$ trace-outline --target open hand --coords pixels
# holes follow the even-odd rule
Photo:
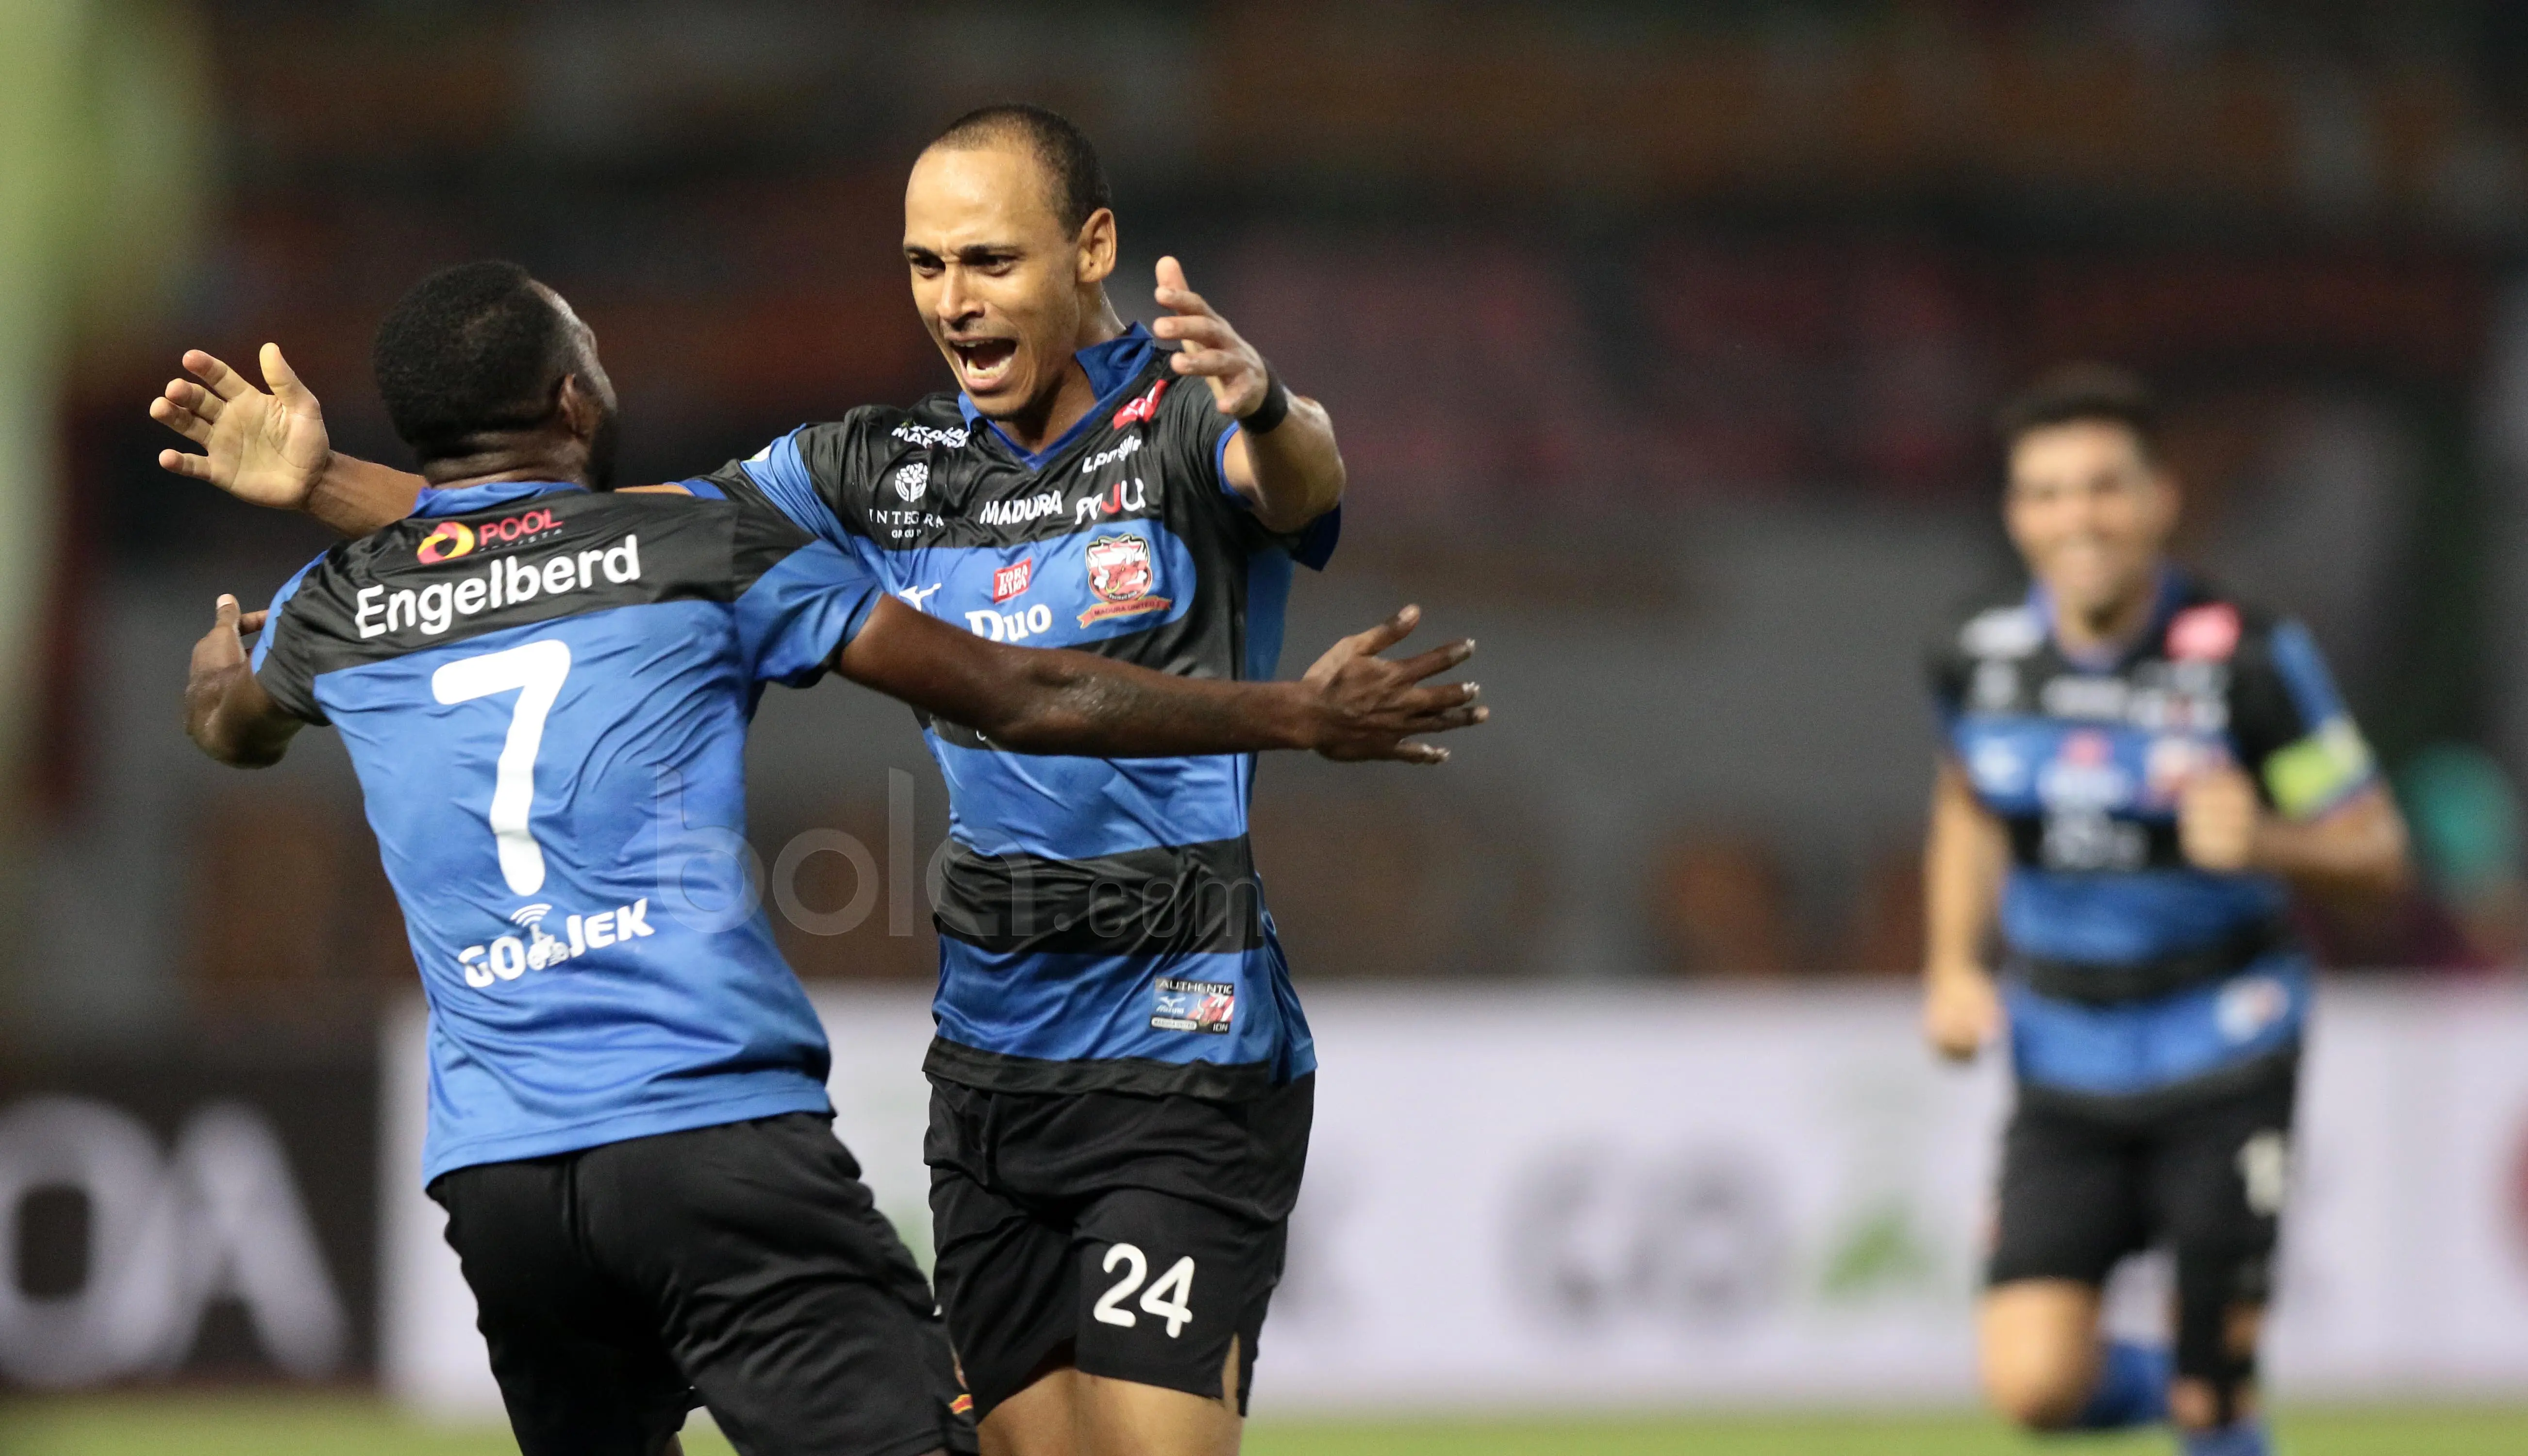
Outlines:
[[[269,392],[254,386],[220,359],[200,349],[185,352],[182,364],[194,380],[175,379],[149,406],[150,417],[205,449],[203,454],[162,449],[157,461],[165,470],[208,483],[248,503],[284,509],[303,509],[332,457],[319,402],[289,366],[276,343],[265,343],[260,352],[260,364]]]
[[[1174,256],[1166,256],[1157,261],[1155,300],[1172,314],[1154,322],[1151,333],[1159,338],[1180,341],[1183,346],[1174,356],[1172,368],[1181,376],[1199,376],[1209,385],[1220,413],[1240,420],[1264,405],[1268,385],[1267,365],[1261,356],[1207,301],[1189,289],[1183,267]]]
[[[1427,678],[1465,662],[1475,650],[1472,640],[1462,640],[1394,662],[1376,655],[1408,636],[1420,620],[1419,606],[1407,605],[1381,625],[1340,641],[1308,669],[1300,681],[1316,695],[1323,721],[1314,751],[1339,762],[1388,759],[1426,764],[1445,762],[1449,752],[1434,745],[1409,741],[1413,735],[1444,732],[1482,723],[1490,710],[1476,704],[1480,688],[1471,682],[1420,687]]]

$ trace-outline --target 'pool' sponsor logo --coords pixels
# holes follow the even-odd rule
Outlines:
[[[448,521],[442,523],[419,543],[416,555],[420,563],[431,564],[468,554],[476,545],[476,533],[462,522]]]
[[[563,524],[549,507],[540,507],[497,520],[472,526],[453,520],[441,522],[417,545],[416,559],[423,564],[432,564],[465,555],[479,547],[488,550],[537,540],[557,530]]]

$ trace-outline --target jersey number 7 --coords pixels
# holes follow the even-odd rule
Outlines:
[[[538,892],[546,877],[545,859],[530,824],[535,790],[534,767],[549,713],[571,667],[571,652],[565,642],[549,638],[510,649],[444,663],[431,676],[435,701],[448,705],[513,690],[518,692],[510,724],[499,757],[487,818],[495,840],[501,871],[510,891],[523,896]]]

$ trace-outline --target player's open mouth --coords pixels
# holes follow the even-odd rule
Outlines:
[[[1017,350],[1016,341],[1003,338],[949,342],[958,360],[961,381],[971,393],[989,390],[1005,382]]]

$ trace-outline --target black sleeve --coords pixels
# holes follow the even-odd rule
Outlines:
[[[2376,780],[2374,755],[2345,708],[2312,635],[2296,620],[2276,621],[2249,614],[2233,663],[2229,693],[2230,736],[2243,768],[2258,781],[2268,800],[2286,815],[2304,819],[2324,813]]]
[[[1175,377],[1171,369],[1157,410],[1157,424],[1169,480],[1192,482],[1206,508],[1225,521],[1247,551],[1275,546],[1319,569],[1331,554],[1340,506],[1295,532],[1274,532],[1257,521],[1252,503],[1227,481],[1224,450],[1239,425],[1219,410],[1209,386],[1199,377]]]
[[[339,595],[340,572],[331,569],[331,552],[290,578],[272,598],[261,634],[250,652],[249,664],[257,680],[277,705],[291,716],[311,724],[325,725],[330,721],[313,694],[316,637],[322,633],[317,604]]]
[[[772,442],[754,456],[729,462],[700,479],[729,497],[771,506],[810,535],[850,550],[850,538],[870,536],[867,513],[868,482],[872,472],[869,409],[855,410],[842,421],[803,426]]]
[[[1965,708],[1971,665],[1961,647],[1962,624],[1953,618],[1944,621],[1942,629],[1925,647],[1922,656],[1926,682],[1934,708],[1944,725],[1956,718]]]

